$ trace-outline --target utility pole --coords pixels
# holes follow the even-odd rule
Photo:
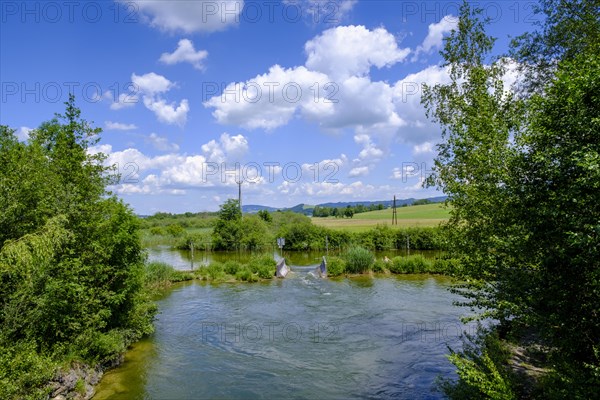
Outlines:
[[[396,225],[398,224],[397,217],[396,197],[395,195],[394,195],[392,210],[392,225]]]
[[[242,194],[241,187],[243,182],[241,179],[238,181],[235,182],[238,184],[238,202],[240,213],[242,213]]]

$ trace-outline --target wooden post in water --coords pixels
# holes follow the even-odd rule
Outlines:
[[[192,240],[190,244],[191,250],[191,269],[193,272],[194,268],[194,244]]]

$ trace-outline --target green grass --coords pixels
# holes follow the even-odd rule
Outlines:
[[[358,232],[367,230],[379,224],[386,224],[391,225],[392,219],[392,209],[387,209],[355,214],[352,219],[346,218],[336,218],[332,217],[322,218],[312,218],[312,222],[317,225],[335,229],[339,229],[354,232]],[[398,226],[403,227],[427,227],[436,226],[449,219],[449,210],[444,208],[442,203],[432,204],[402,207],[397,207],[397,214]]]

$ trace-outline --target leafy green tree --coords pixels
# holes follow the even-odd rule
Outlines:
[[[13,131],[4,126],[0,130],[0,220],[0,350],[32,362],[0,366],[0,390],[1,398],[21,398],[36,397],[35,392],[53,372],[51,366],[73,358],[92,363],[106,361],[124,350],[128,344],[151,331],[155,308],[143,290],[144,256],[138,234],[138,219],[129,208],[106,190],[106,185],[117,179],[112,168],[102,165],[106,157],[103,153],[89,155],[89,146],[97,142],[100,131],[83,120],[71,95],[64,116],[58,115],[32,132],[27,143],[18,143]],[[31,376],[27,383],[14,385],[26,371],[39,371],[42,367],[48,373]]]
[[[286,218],[280,222],[280,225],[277,231],[277,237],[284,237],[286,242],[285,243],[284,249],[289,250],[307,250],[312,248],[319,242],[319,248],[324,245],[324,237],[320,237],[321,232],[318,227],[314,225],[308,217],[290,212],[288,213],[283,213]]]
[[[268,223],[272,222],[273,219],[272,218],[271,214],[266,210],[260,210],[257,214],[262,220]]]
[[[329,215],[336,217],[336,218],[340,217],[339,209],[335,207],[332,210],[331,214]]]
[[[242,229],[242,214],[240,210],[238,200],[229,199],[224,203],[222,204],[218,213],[218,217],[213,230],[213,245],[216,250],[234,250],[239,248],[243,234]]]
[[[259,216],[250,215],[243,218],[241,225],[242,237],[240,242],[243,248],[249,250],[258,250],[273,242],[268,231],[267,223]]]
[[[529,265],[535,267],[534,279],[530,289],[528,307],[535,312],[528,319],[557,350],[553,355],[568,364],[573,373],[570,378],[578,380],[584,376],[596,376],[589,383],[600,389],[600,315],[600,42],[592,42],[572,59],[561,62],[553,82],[546,87],[544,95],[533,96],[530,102],[531,119],[520,141],[527,150],[521,154],[516,163],[514,188],[519,190],[521,203],[516,218],[526,221],[527,236],[521,237]]]
[[[483,282],[503,280],[515,270],[504,262],[510,259],[506,252],[512,252],[513,238],[510,234],[510,224],[502,218],[511,214],[505,189],[508,178],[506,162],[514,157],[515,151],[511,143],[511,137],[518,129],[520,111],[512,96],[504,91],[502,80],[505,70],[500,62],[487,63],[495,39],[485,34],[484,23],[479,17],[482,10],[472,8],[466,1],[461,7],[458,26],[445,41],[445,46],[442,52],[450,75],[451,83],[444,85],[426,86],[423,99],[429,117],[440,124],[444,141],[438,147],[439,152],[429,184],[436,184],[446,193],[451,204],[449,225],[454,251],[461,255],[466,273],[472,278]],[[513,317],[514,311],[520,308],[513,303],[519,297],[512,297],[494,285],[483,285],[485,289],[476,293],[478,306],[487,308],[492,315],[502,321]]]
[[[516,61],[520,72],[526,75],[526,79],[522,83],[522,91],[524,95],[543,92],[544,88],[553,81],[556,72],[560,61],[570,61],[578,58],[581,53],[586,51],[590,43],[596,43],[600,41],[600,24],[599,20],[600,0],[542,0],[537,4],[533,5],[533,10],[539,17],[540,22],[535,23],[540,29],[528,32],[513,39],[509,55]]]
[[[451,84],[426,87],[423,100],[432,119],[440,123],[444,141],[440,146],[434,172],[428,181],[443,189],[453,207],[447,229],[451,253],[461,260],[460,275],[470,282],[463,293],[471,300],[470,305],[484,310],[482,317],[492,317],[499,321],[501,333],[523,327],[533,331],[538,341],[547,345],[554,369],[544,396],[590,398],[600,389],[600,266],[599,261],[600,233],[600,86],[599,41],[600,11],[599,2],[547,0],[540,3],[548,17],[541,31],[516,40],[513,53],[534,69],[527,77],[525,96],[517,98],[503,89],[502,78],[504,71],[501,58],[495,61],[490,57],[494,40],[486,34],[479,10],[472,10],[466,2],[462,5],[458,27],[447,39],[442,53],[450,72]],[[514,390],[504,379],[472,379],[471,385],[501,385],[497,387],[480,387],[480,393]],[[464,357],[453,354],[453,361],[461,368],[461,377],[477,377],[473,369],[482,367],[476,362],[466,362],[472,354]]]
[[[418,199],[413,202],[412,205],[426,205],[431,203],[431,201],[427,199]]]
[[[347,206],[345,210],[344,211],[344,217],[353,218],[354,212],[353,208],[351,206]]]

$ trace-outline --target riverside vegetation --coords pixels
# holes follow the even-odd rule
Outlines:
[[[106,186],[117,179],[113,169],[103,166],[104,154],[88,154],[89,147],[97,142],[99,131],[82,119],[71,96],[64,114],[44,123],[31,132],[26,143],[19,142],[11,129],[0,126],[0,207],[2,211],[0,224],[0,399],[40,399],[69,389],[84,397],[90,388],[83,376],[73,379],[69,372],[83,364],[101,367],[112,363],[132,342],[151,332],[156,308],[144,286],[144,255],[138,233],[139,220],[126,205],[106,191]],[[71,378],[69,388],[62,385]]]
[[[514,39],[508,56],[492,54],[494,39],[486,33],[486,23],[481,10],[465,1],[461,7],[458,25],[446,39],[442,53],[450,78],[450,83],[425,87],[423,99],[429,117],[441,125],[443,137],[429,184],[442,188],[452,206],[448,230],[449,255],[459,260],[458,276],[468,283],[458,290],[468,298],[467,305],[481,311],[477,318],[490,318],[490,327],[467,339],[463,351],[450,354],[460,380],[441,384],[447,395],[459,399],[494,398],[586,399],[597,398],[600,391],[600,0],[541,0],[534,9],[540,16],[539,30]],[[503,83],[510,60],[521,74],[520,85],[507,92]]]
[[[252,251],[271,250],[278,237],[284,237],[286,241],[283,250],[298,251],[333,249],[339,251],[358,246],[373,250],[403,250],[408,248],[414,250],[444,250],[447,246],[444,231],[438,227],[410,227],[394,228],[382,223],[378,224],[371,228],[356,232],[352,232],[315,225],[308,216],[287,211],[283,212],[274,212],[262,211],[254,215],[247,214],[242,217],[237,200],[231,199],[221,205],[220,211],[212,215],[207,213],[172,215],[159,214],[142,219],[143,240],[146,245],[164,244],[188,250],[193,246],[196,250],[235,250]],[[418,210],[419,206],[410,207]]]

